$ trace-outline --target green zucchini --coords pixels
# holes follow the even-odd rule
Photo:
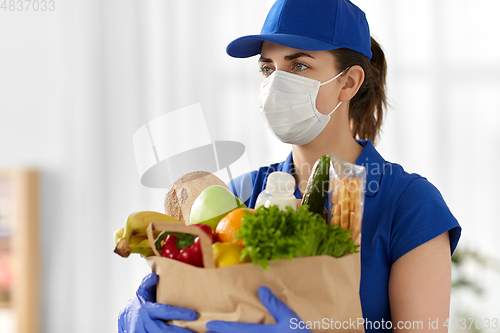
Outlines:
[[[329,176],[330,168],[330,158],[327,154],[318,159],[314,165],[305,190],[303,198],[301,202],[302,205],[307,204],[311,212],[323,215],[325,204],[328,194],[330,178]]]

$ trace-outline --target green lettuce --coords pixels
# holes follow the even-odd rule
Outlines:
[[[242,257],[248,255],[253,263],[261,266],[266,270],[269,266],[269,261],[274,261],[280,259],[292,259],[296,257],[303,257],[325,255],[340,257],[349,252],[356,253],[358,248],[350,238],[350,230],[345,231],[339,226],[335,225],[331,226],[327,224],[321,215],[310,212],[307,205],[301,205],[296,212],[288,206],[286,211],[280,211],[275,205],[268,208],[260,206],[254,214],[246,214],[243,220],[241,228],[236,235],[238,239],[242,239],[245,247],[242,251]]]

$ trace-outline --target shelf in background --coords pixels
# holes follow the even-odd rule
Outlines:
[[[10,248],[11,246],[11,242],[10,238],[6,238],[0,237],[0,250],[6,250]]]
[[[12,233],[9,229],[5,228],[4,228],[0,226],[0,240],[3,239],[12,237]]]
[[[12,269],[11,279],[16,282],[9,285],[9,276],[4,274],[0,288],[5,291],[0,296],[0,321],[1,333],[34,333],[39,332],[38,325],[39,311],[38,307],[40,292],[40,254],[39,231],[39,172],[31,169],[0,169],[0,254],[7,255],[10,262],[15,264],[9,265],[4,259],[0,273],[5,273],[5,267]],[[6,285],[9,292],[5,293]]]
[[[12,303],[7,301],[0,301],[0,309],[5,308],[10,308],[12,307]]]

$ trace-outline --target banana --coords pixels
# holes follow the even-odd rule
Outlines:
[[[146,257],[153,256],[154,254],[153,250],[150,248],[140,248],[130,253],[137,253],[144,257]]]
[[[129,241],[129,246],[132,248],[145,248],[150,247],[149,244],[149,240],[148,242],[147,236],[142,236],[132,235]]]
[[[145,236],[147,228],[151,222],[181,222],[176,219],[162,213],[151,211],[140,211],[130,214],[128,218],[121,237],[119,237],[121,233],[119,228],[115,233],[115,238],[116,246],[114,252],[123,257],[128,257],[132,251],[131,246],[131,236]],[[148,249],[152,251],[151,248]]]
[[[129,242],[130,249],[130,253],[137,253],[145,257],[153,255],[154,253],[150,246],[149,240],[148,240],[147,236],[140,236],[132,235]]]
[[[121,227],[114,232],[114,242],[115,244],[119,242],[119,240],[123,237],[124,231],[124,227]],[[144,232],[145,233],[140,233],[134,234],[134,236],[143,237],[144,239],[147,238],[147,234]],[[155,238],[162,232],[154,229],[153,234]]]
[[[115,244],[119,242],[118,241],[123,237],[124,229],[124,227],[122,227],[118,229],[114,232],[114,240]]]

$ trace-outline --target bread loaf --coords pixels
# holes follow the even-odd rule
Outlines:
[[[229,189],[227,185],[218,177],[211,173],[203,171],[197,171],[195,172],[187,173],[175,181],[171,186],[166,194],[164,203],[165,209],[165,214],[175,218],[189,226],[190,218],[190,213],[192,205],[195,200],[202,191],[209,186],[214,185],[219,185]]]

